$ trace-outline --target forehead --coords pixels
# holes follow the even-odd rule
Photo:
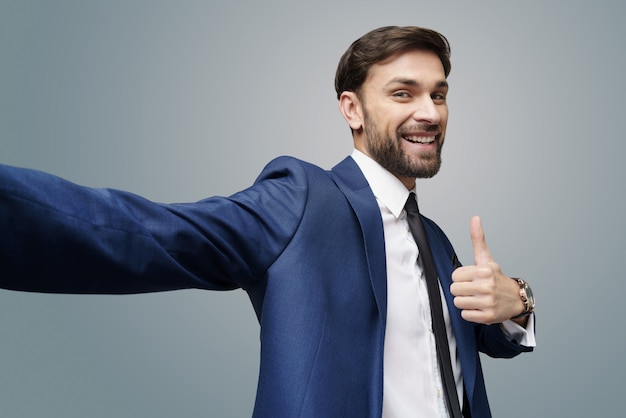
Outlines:
[[[393,55],[385,60],[375,64],[370,69],[364,85],[371,84],[385,84],[390,82],[395,79],[400,79],[411,80],[421,84],[438,84],[446,79],[442,62],[435,52],[425,50],[410,50]]]

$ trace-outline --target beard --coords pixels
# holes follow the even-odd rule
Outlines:
[[[437,137],[437,147],[435,151],[426,151],[413,154],[409,154],[403,150],[401,145],[404,140],[399,131],[394,138],[380,131],[366,112],[364,118],[365,142],[365,146],[372,158],[388,171],[397,176],[411,178],[430,178],[437,174],[441,166],[441,158],[442,142]]]

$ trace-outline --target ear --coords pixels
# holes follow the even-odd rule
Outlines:
[[[363,114],[361,102],[355,93],[350,91],[345,91],[341,93],[339,100],[339,109],[345,119],[353,131],[359,131],[363,125]]]

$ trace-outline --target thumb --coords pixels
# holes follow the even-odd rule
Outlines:
[[[470,234],[473,248],[475,265],[482,265],[493,261],[492,257],[486,242],[480,218],[481,217],[475,216],[471,218],[470,225]]]

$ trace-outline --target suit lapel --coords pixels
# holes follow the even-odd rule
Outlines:
[[[445,247],[441,245],[442,239],[437,237],[441,232],[437,232],[431,224],[432,220],[424,223],[426,234],[432,250],[438,276],[439,276],[449,312],[452,327],[457,344],[457,349],[461,362],[465,388],[469,399],[473,397],[477,366],[475,354],[476,346],[474,331],[474,326],[463,319],[460,315],[460,311],[454,304],[454,298],[450,291],[451,279],[452,272],[460,265],[453,250],[447,252]]]
[[[383,227],[379,209],[374,196],[365,178],[352,157],[348,157],[332,169],[333,179],[347,199],[355,213],[362,230],[366,253],[366,258],[370,274],[370,279],[381,319],[386,323],[387,299],[386,265]]]

